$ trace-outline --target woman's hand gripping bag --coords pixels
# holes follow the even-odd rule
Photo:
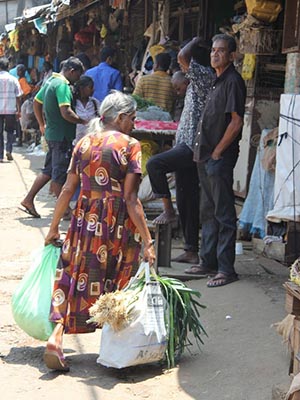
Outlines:
[[[119,331],[114,331],[108,323],[104,324],[101,335],[100,354],[96,362],[107,367],[120,368],[160,361],[165,357],[166,350],[168,339],[167,323],[166,318],[167,303],[161,291],[160,283],[157,281],[150,280],[149,263],[142,263],[141,267],[133,279],[136,283],[137,277],[145,267],[145,281],[143,289],[138,294],[138,299],[133,303],[130,313],[131,316],[130,321],[126,327]],[[133,284],[129,284],[126,290],[130,291]]]
[[[60,258],[61,249],[50,244],[39,249],[35,253],[33,263],[29,269],[25,274],[12,297],[12,310],[15,321],[20,328],[30,336],[40,340],[47,340],[52,333],[55,325],[49,321],[49,315],[51,303],[52,291],[54,283],[57,264]]]

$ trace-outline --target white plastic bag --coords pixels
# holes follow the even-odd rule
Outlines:
[[[141,272],[145,271],[145,286],[139,294],[131,312],[134,316],[129,325],[120,331],[116,332],[111,328],[109,324],[105,323],[102,330],[100,354],[96,362],[107,367],[122,368],[130,366],[159,361],[163,359],[166,351],[168,337],[165,318],[167,304],[161,290],[159,282],[155,281],[150,281],[150,272],[148,263],[142,263],[132,282],[135,282]],[[130,290],[130,283],[127,289]]]

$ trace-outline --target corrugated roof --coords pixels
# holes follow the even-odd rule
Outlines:
[[[28,19],[39,16],[45,11],[51,7],[51,3],[48,4],[24,9],[23,13],[23,17],[26,19]]]

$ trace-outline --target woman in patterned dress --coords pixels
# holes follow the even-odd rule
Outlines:
[[[141,172],[141,150],[139,142],[129,135],[134,126],[136,104],[133,98],[120,92],[114,92],[105,98],[100,107],[100,117],[93,120],[90,127],[91,133],[84,137],[75,147],[69,169],[67,180],[57,201],[49,232],[45,240],[45,244],[54,243],[59,237],[59,223],[79,182],[81,186],[80,193],[62,249],[62,268],[57,270],[49,319],[57,324],[47,343],[44,360],[49,369],[70,370],[63,354],[62,338],[64,333],[83,333],[95,331],[95,326],[85,322],[89,317],[89,309],[102,293],[112,291],[125,285],[133,272],[137,269],[142,240],[144,244],[143,259],[153,264],[155,257],[155,252],[144,215],[142,206],[137,196]]]

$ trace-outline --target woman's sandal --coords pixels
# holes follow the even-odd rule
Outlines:
[[[43,358],[46,365],[49,369],[67,372],[70,370],[68,363],[67,363],[63,354],[61,351],[51,347],[52,348],[46,348]]]
[[[218,273],[217,275],[210,279],[207,283],[207,287],[211,288],[214,287],[218,287],[226,285],[236,281],[239,279],[237,275],[236,274],[226,275],[222,273]]]

